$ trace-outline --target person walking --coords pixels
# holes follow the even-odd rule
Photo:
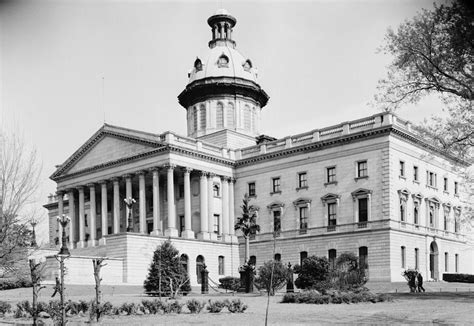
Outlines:
[[[421,291],[425,292],[425,289],[423,287],[423,278],[421,273],[418,273],[417,277],[418,285],[417,284],[418,288],[418,292],[422,292]]]
[[[60,278],[56,276],[56,283],[54,287],[54,291],[51,297],[53,297],[59,292],[61,288],[61,284],[59,279]]]

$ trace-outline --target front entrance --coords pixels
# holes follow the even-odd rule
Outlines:
[[[433,241],[430,245],[430,275],[431,279],[435,280],[439,280],[438,261],[438,247],[435,241]]]

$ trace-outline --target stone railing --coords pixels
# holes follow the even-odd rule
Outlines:
[[[253,146],[244,148],[240,150],[236,150],[236,159],[243,159],[262,154],[276,152],[285,149],[320,141],[339,137],[359,132],[373,129],[392,124],[408,131],[412,131],[410,122],[401,119],[391,113],[381,113],[369,117],[352,121],[342,123],[337,125],[319,129],[312,130],[301,134],[295,135]]]
[[[452,239],[456,239],[461,241],[465,241],[465,235],[458,233],[416,225],[385,219],[386,220],[381,220],[344,224],[303,229],[297,229],[280,231],[277,237],[278,239],[293,238],[301,236],[316,236],[330,233],[333,234],[358,232],[368,230],[383,229],[381,228],[392,229],[401,229],[424,235],[435,235],[438,237],[442,237]],[[258,233],[252,240],[259,241],[264,241],[273,240],[273,232]]]

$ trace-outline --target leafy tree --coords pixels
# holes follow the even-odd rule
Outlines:
[[[174,297],[180,293],[188,293],[191,289],[187,272],[180,260],[179,252],[172,244],[170,240],[166,240],[154,251],[153,260],[149,268],[149,272],[144,284],[145,291],[151,293],[165,294]]]
[[[344,290],[344,291],[357,289],[363,286],[367,282],[367,278],[364,270],[359,268],[358,257],[354,253],[350,252],[344,252],[336,259],[336,269],[331,271],[328,278],[330,282],[333,289]]]
[[[28,224],[36,215],[36,211],[29,211],[29,207],[32,203],[38,188],[41,168],[36,155],[36,151],[28,148],[21,137],[13,133],[9,134],[4,130],[0,130],[0,245],[0,262],[3,264],[15,258],[12,256],[17,248],[22,247],[29,246],[32,240],[31,233]]]
[[[295,284],[298,288],[305,289],[311,289],[317,287],[318,283],[325,282],[327,279],[329,271],[329,263],[326,257],[311,256],[305,259],[304,259],[301,265],[294,265],[294,272],[298,274]]]
[[[280,289],[285,286],[288,279],[289,273],[288,269],[282,262],[278,261],[273,261],[271,260],[264,263],[258,270],[258,275],[255,280],[255,284],[258,289],[265,289],[270,295],[274,295],[276,291]],[[273,276],[272,273],[272,267],[273,269]]]
[[[243,200],[243,205],[241,206],[242,212],[242,216],[238,217],[236,223],[234,227],[235,230],[240,230],[244,236],[245,242],[245,262],[248,262],[250,257],[249,248],[249,241],[250,235],[260,231],[260,227],[257,223],[256,218],[257,220],[257,210],[254,206],[250,205],[250,199],[248,195],[249,194],[245,194]]]
[[[348,272],[358,269],[358,258],[354,253],[350,252],[342,252],[336,260],[336,267],[339,271]]]
[[[447,152],[461,158],[467,158],[472,157],[474,138],[472,102],[474,98],[474,79],[473,75],[474,61],[474,7],[466,0],[456,0],[447,5],[434,6],[433,10],[424,10],[412,19],[400,25],[396,31],[389,29],[386,35],[385,43],[381,49],[384,53],[393,54],[394,59],[388,70],[387,77],[379,81],[378,90],[376,98],[377,103],[387,110],[393,110],[406,103],[416,103],[423,97],[430,94],[437,94],[441,96],[447,107],[449,114],[447,118],[434,117],[431,121],[427,121],[419,127],[422,133]]]

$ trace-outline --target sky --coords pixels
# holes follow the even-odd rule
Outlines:
[[[386,0],[256,1],[116,1],[112,0],[0,1],[0,129],[22,133],[26,143],[35,148],[43,166],[41,184],[36,202],[39,207],[46,202],[48,194],[55,192],[55,183],[49,179],[57,164],[61,164],[105,123],[156,133],[171,131],[186,135],[186,111],[178,104],[177,97],[187,84],[187,75],[196,57],[206,58],[211,32],[206,19],[222,6],[238,19],[233,34],[238,50],[259,69],[259,85],[271,96],[262,113],[261,132],[278,138],[378,113],[380,109],[372,104],[378,79],[384,78],[392,57],[377,50],[383,42],[388,27],[395,28],[424,8],[432,8],[432,0]],[[442,103],[434,97],[430,97],[415,105],[402,108],[397,114],[416,123],[442,110]],[[39,237],[45,240],[47,224],[40,225]]]

